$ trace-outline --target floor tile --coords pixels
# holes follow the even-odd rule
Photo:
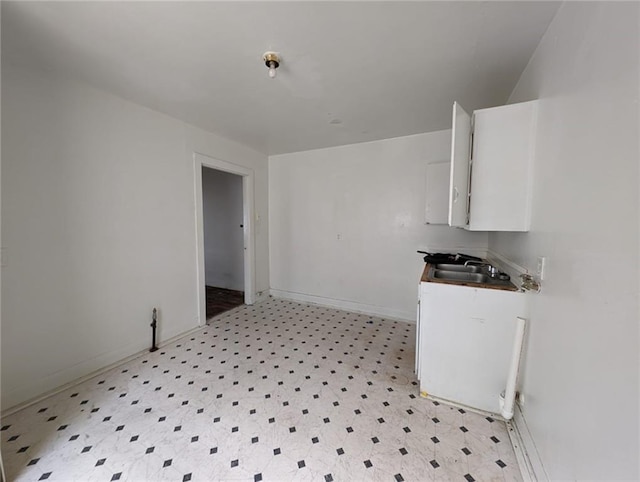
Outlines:
[[[198,332],[136,359],[5,418],[0,434],[8,479],[18,481],[50,480],[194,481],[229,480],[263,481],[420,480],[521,480],[505,423],[421,398],[413,372],[415,327],[408,323],[274,299],[256,305],[239,307],[217,316]]]

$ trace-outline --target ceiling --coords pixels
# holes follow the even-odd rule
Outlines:
[[[455,99],[469,110],[504,104],[558,8],[559,2],[363,2],[215,2],[2,2],[2,60],[33,65],[84,81],[125,98],[239,142],[269,155],[394,137],[449,128],[452,104]],[[270,79],[261,58],[266,50],[277,50],[283,59],[275,79]]]

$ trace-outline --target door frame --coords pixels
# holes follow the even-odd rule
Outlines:
[[[203,197],[202,174],[202,168],[205,167],[242,176],[243,206],[244,290],[244,303],[251,306],[255,300],[255,241],[253,221],[254,217],[254,170],[205,155],[194,151],[193,158],[194,162],[196,231],[197,272],[198,300],[198,324],[202,327],[206,322],[206,297],[205,274],[204,239]]]

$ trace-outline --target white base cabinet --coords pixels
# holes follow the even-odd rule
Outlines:
[[[421,395],[428,395],[492,413],[500,413],[499,395],[505,389],[513,350],[517,317],[527,317],[524,293],[500,290],[468,287],[428,282],[421,282],[420,287],[419,313],[417,332],[416,369],[420,384]]]

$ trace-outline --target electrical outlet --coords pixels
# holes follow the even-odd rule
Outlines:
[[[546,261],[546,257],[538,257],[537,260],[537,266],[536,275],[541,282],[544,278],[544,274]]]

